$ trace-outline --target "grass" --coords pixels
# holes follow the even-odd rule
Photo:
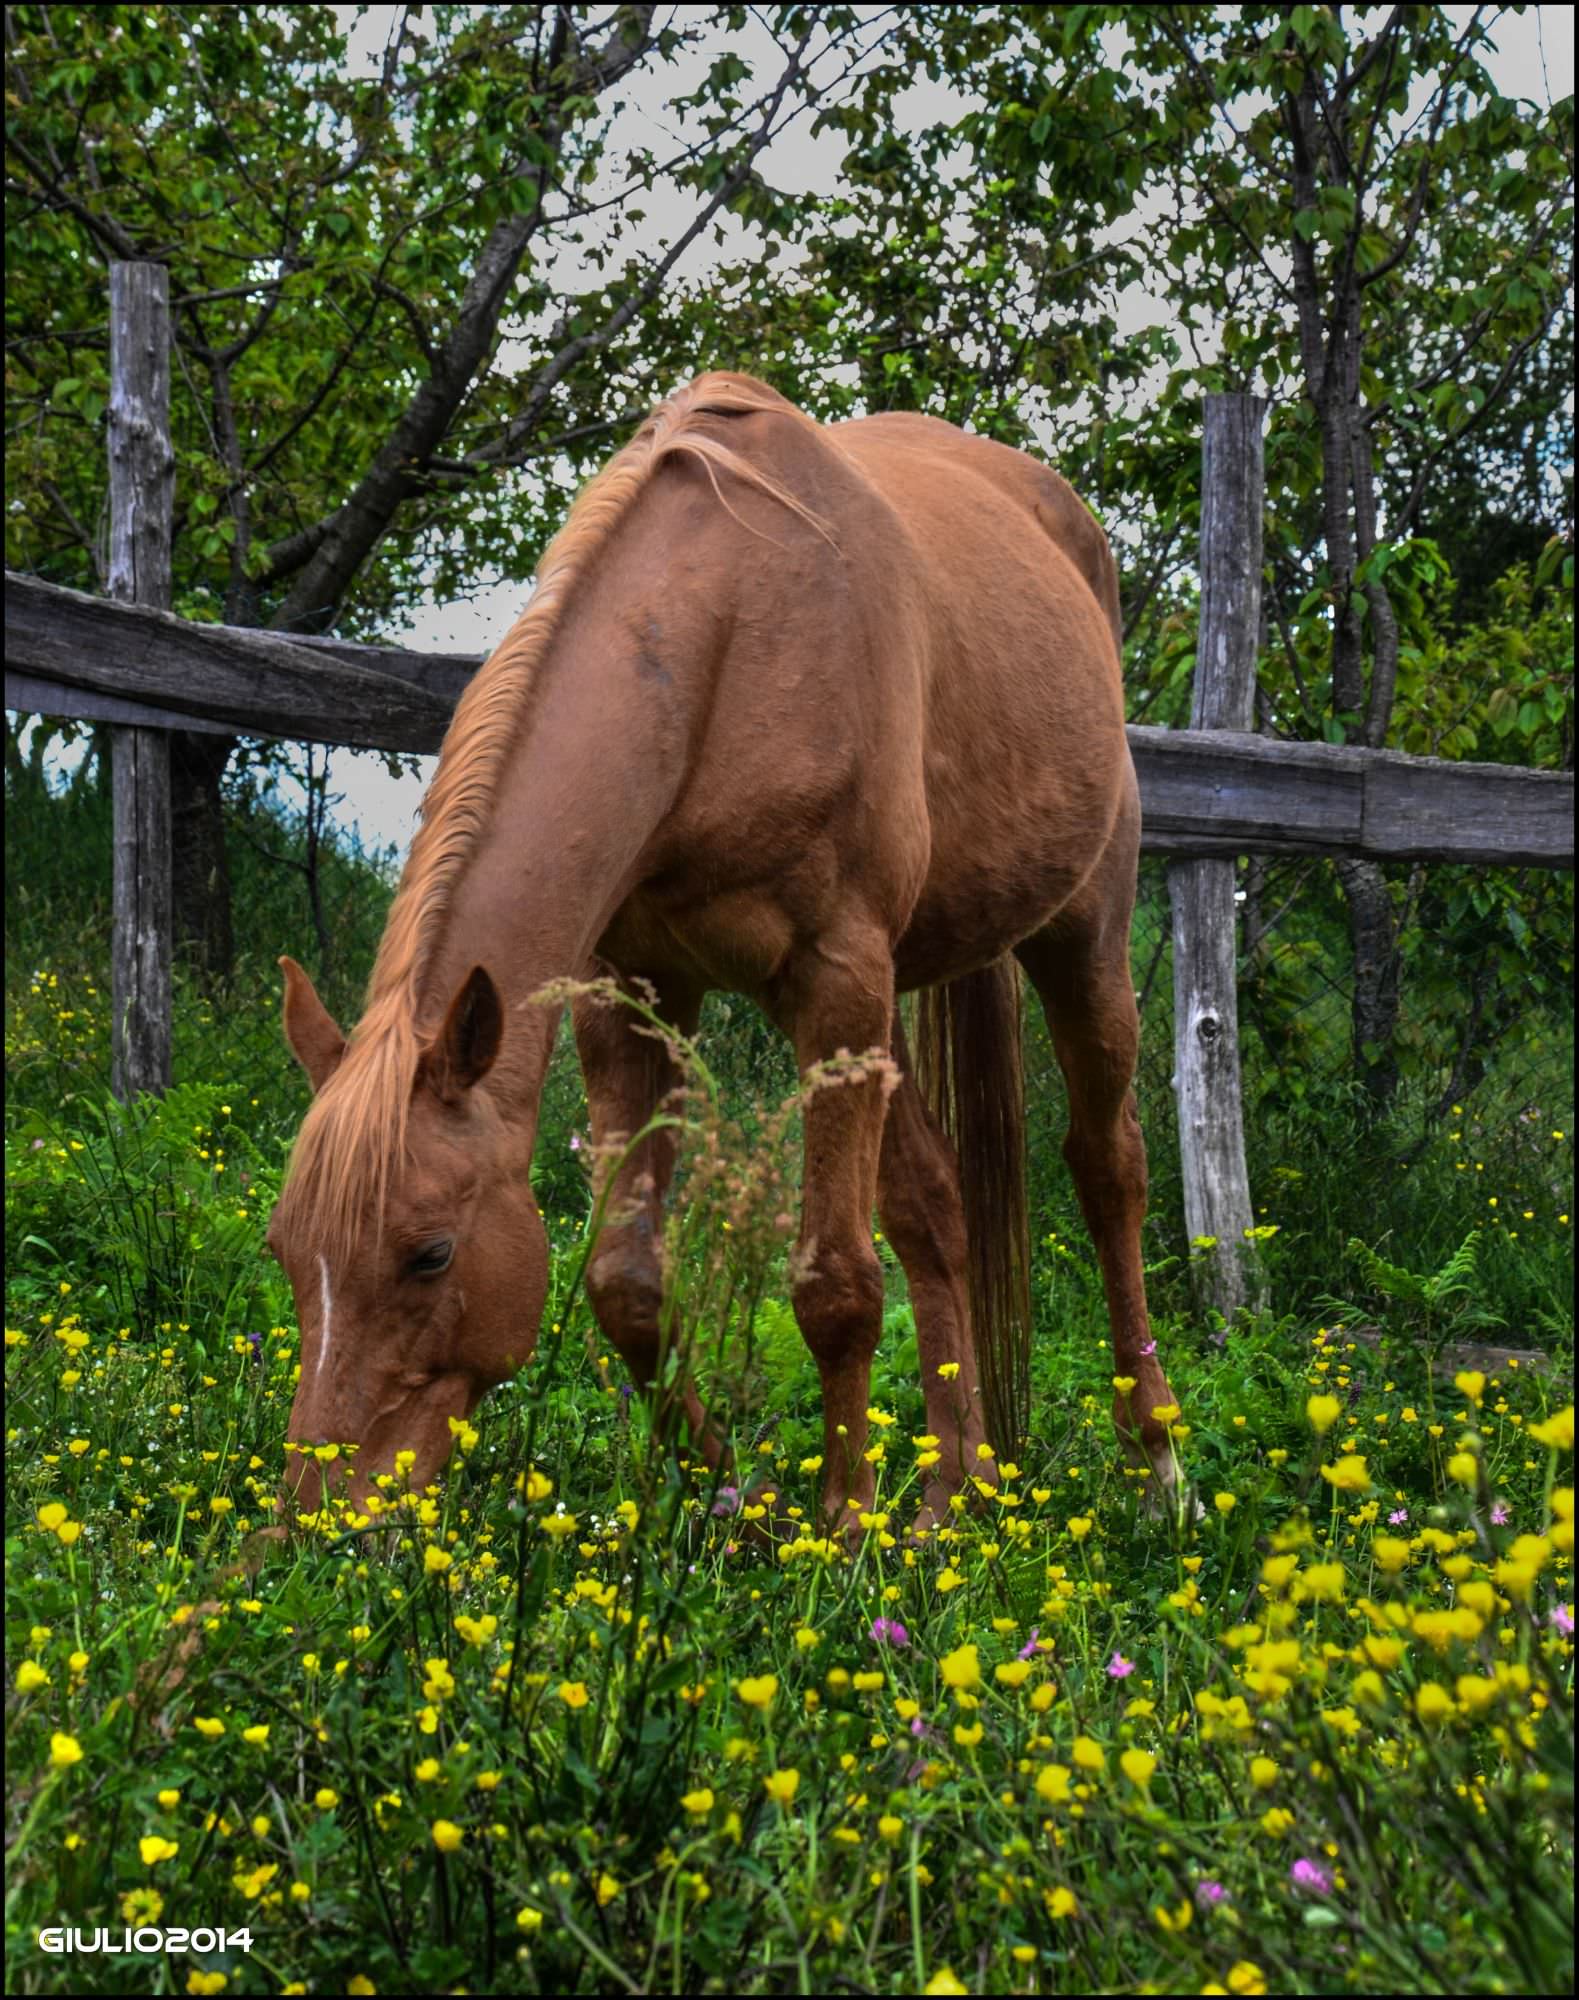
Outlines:
[[[313,1518],[284,1546],[252,1540],[273,1515],[298,1346],[288,1291],[258,1248],[302,1095],[278,1052],[272,1011],[181,997],[178,1091],[126,1114],[107,1105],[91,924],[20,915],[25,957],[11,990],[7,1339],[8,1962],[12,1990],[106,1992],[1567,1991],[1572,1953],[1572,1409],[1561,1381],[1568,1230],[1547,1162],[1527,1173],[1492,1157],[1471,1200],[1451,1159],[1415,1165],[1418,1237],[1310,1269],[1310,1217],[1340,1212],[1342,1190],[1305,1154],[1267,1246],[1274,1296],[1299,1308],[1218,1334],[1189,1310],[1185,1266],[1163,1219],[1153,1244],[1158,1341],[1183,1408],[1173,1438],[1205,1512],[1157,1520],[1120,1467],[1107,1418],[1112,1367],[1092,1255],[1059,1183],[1039,1236],[1033,1443],[933,1540],[905,1538],[928,1450],[904,1283],[889,1258],[887,1334],[874,1377],[879,1508],[853,1560],[816,1519],[817,1385],[785,1304],[777,1241],[749,1213],[766,1167],[792,1172],[793,1120],[755,1111],[771,1058],[716,1017],[724,1109],[700,1092],[686,1113],[723,1165],[690,1173],[675,1221],[675,1272],[713,1396],[733,1411],[738,1450],[789,1511],[766,1548],[756,1503],[654,1441],[578,1291],[590,1215],[573,1075],[557,1074],[537,1173],[553,1246],[553,1291],[537,1356],[463,1434],[442,1490],[386,1496],[392,1524]],[[43,1926],[221,1925],[251,1942],[147,1958],[47,1954]],[[1525,1325],[1536,1299],[1559,1372],[1431,1373],[1432,1350],[1498,1320]]]

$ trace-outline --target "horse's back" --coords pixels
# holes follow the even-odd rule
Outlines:
[[[877,484],[901,515],[921,526],[927,516],[942,514],[951,535],[958,530],[957,485],[979,480],[995,490],[1007,504],[1010,518],[1017,513],[1030,523],[1070,561],[1101,608],[1118,648],[1122,642],[1117,573],[1106,534],[1072,487],[1056,471],[1023,452],[967,432],[943,420],[917,413],[890,411],[828,427],[827,436]]]
[[[888,499],[914,550],[914,587],[924,603],[927,644],[924,780],[932,850],[928,876],[899,953],[902,982],[921,984],[991,957],[1050,919],[1096,870],[1115,842],[1132,847],[1138,825],[1133,773],[1124,732],[1117,575],[1105,534],[1066,481],[1029,456],[923,416],[893,412],[830,428],[825,435]]]

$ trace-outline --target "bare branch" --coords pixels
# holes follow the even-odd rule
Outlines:
[[[573,366],[605,348],[658,292],[669,272],[706,227],[743,186],[757,156],[773,135],[777,112],[790,85],[800,73],[801,59],[814,24],[808,24],[764,111],[757,130],[727,178],[642,283],[600,327],[565,344],[538,375],[522,412],[497,442],[467,456],[479,469],[490,465],[514,463],[525,439],[529,437],[554,389]]]
[[[1397,244],[1378,265],[1358,275],[1358,283],[1364,289],[1386,275],[1409,253],[1423,218],[1436,145],[1447,110],[1452,81],[1467,52],[1482,10],[1478,7],[1455,49],[1454,58],[1438,82],[1432,109],[1432,119],[1415,187]]]

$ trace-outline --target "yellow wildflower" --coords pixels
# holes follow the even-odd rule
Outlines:
[[[982,1684],[978,1648],[973,1644],[966,1643],[940,1658],[939,1665],[945,1685],[956,1690],[970,1690]]]
[[[1120,1767],[1124,1775],[1138,1790],[1145,1792],[1157,1767],[1157,1758],[1153,1753],[1138,1748],[1124,1750],[1120,1757]]]
[[[1421,1722],[1429,1725],[1444,1721],[1455,1714],[1455,1705],[1453,1696],[1437,1682],[1427,1680],[1416,1690],[1415,1699],[1416,1712]]]
[[[1049,1804],[1057,1805],[1066,1803],[1070,1796],[1072,1773],[1069,1767],[1055,1762],[1046,1766],[1039,1772],[1035,1782],[1035,1788],[1039,1797]]]
[[[1551,1449],[1572,1451],[1574,1443],[1574,1407],[1570,1404],[1543,1423],[1528,1425],[1526,1434],[1532,1437],[1539,1443]]]

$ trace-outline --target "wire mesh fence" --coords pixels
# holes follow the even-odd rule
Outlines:
[[[1510,1262],[1536,1237],[1567,1234],[1571,1196],[1574,1091],[1569,879],[1440,866],[1388,871],[1397,928],[1396,1028],[1386,1062],[1366,1061],[1354,1031],[1355,958],[1342,892],[1331,864],[1318,859],[1254,857],[1239,862],[1239,1006],[1247,1167],[1257,1225],[1281,1236],[1279,1305],[1342,1294],[1349,1241],[1358,1237],[1406,1263],[1436,1266],[1471,1229]],[[1175,1094],[1171,917],[1164,860],[1143,859],[1131,948],[1142,1035],[1136,1086],[1152,1176],[1147,1252],[1156,1271],[1182,1271],[1191,1250],[1184,1232]],[[1057,1161],[1065,1117],[1063,1082],[1036,1008],[1027,1015],[1028,1116],[1034,1183],[1047,1216],[1073,1216],[1074,1201]],[[1366,1087],[1379,1068],[1386,1088]]]

